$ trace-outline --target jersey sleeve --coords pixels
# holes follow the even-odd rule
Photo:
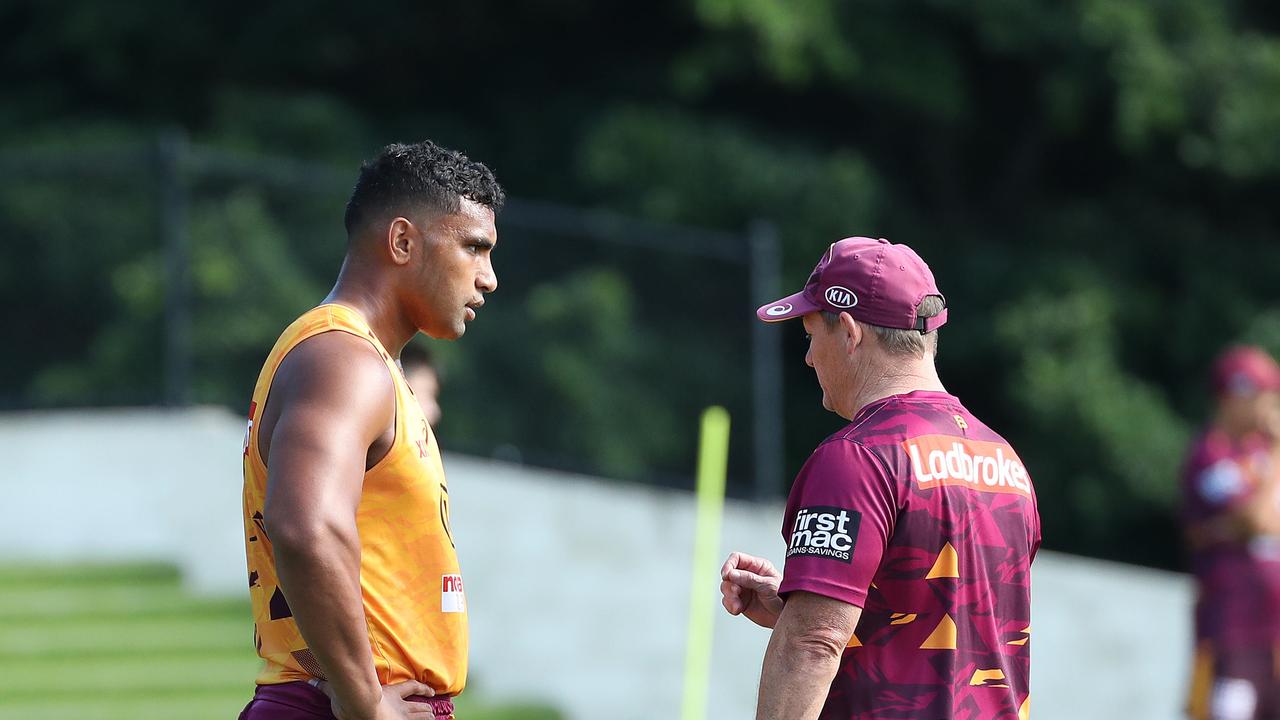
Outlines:
[[[895,526],[897,515],[897,487],[882,460],[861,444],[837,438],[820,446],[804,465],[793,487],[784,521],[783,536],[787,546],[780,595],[799,590],[811,592],[862,607]]]

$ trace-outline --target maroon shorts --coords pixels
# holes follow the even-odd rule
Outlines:
[[[254,697],[240,714],[239,720],[334,720],[329,699],[323,692],[305,682],[292,682],[276,685],[262,685],[257,687]],[[409,701],[429,704],[438,719],[453,720],[454,706],[450,698],[429,698],[410,695]]]

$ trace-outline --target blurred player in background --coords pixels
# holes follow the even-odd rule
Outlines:
[[[396,361],[405,344],[419,332],[441,339],[458,339],[497,283],[490,257],[496,242],[495,215],[505,196],[489,169],[457,152],[428,143],[389,146],[363,166],[346,210],[347,254],[329,297],[288,326],[272,350],[255,386],[244,450],[244,521],[256,647],[264,662],[255,695],[241,716],[242,720],[300,720],[307,717],[358,720],[452,716],[451,697],[463,689],[467,675],[468,627],[462,580],[448,522],[447,485],[435,436]]]
[[[1195,619],[1196,657],[1189,701],[1190,716],[1197,719],[1246,720],[1280,717],[1280,455],[1280,366],[1263,350],[1245,346],[1228,349],[1216,360],[1210,381],[1217,400],[1216,415],[1191,448],[1183,479],[1183,519],[1198,591]]]
[[[437,428],[441,418],[441,409],[439,404],[440,376],[430,352],[419,343],[412,343],[405,346],[400,355],[400,362],[403,373],[421,408],[424,416],[431,428]]]
[[[767,560],[733,552],[721,568],[724,608],[774,630],[763,662],[757,718],[772,720],[973,719],[1025,719],[1029,706],[1030,568],[1040,542],[1040,525],[1031,480],[1014,450],[943,388],[934,365],[939,329],[947,319],[946,305],[929,268],[909,247],[867,238],[848,238],[829,247],[802,291],[757,310],[767,323],[800,317],[810,341],[805,363],[814,368],[826,407],[851,423],[819,445],[802,468],[791,490],[783,525],[787,557],[781,574]]]

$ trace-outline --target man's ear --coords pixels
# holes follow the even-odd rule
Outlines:
[[[846,353],[851,354],[860,347],[865,335],[861,326],[846,312],[841,312],[839,316],[841,330],[846,334]]]
[[[388,226],[385,248],[392,262],[397,265],[404,265],[409,262],[416,239],[415,227],[412,222],[403,217],[395,217]]]

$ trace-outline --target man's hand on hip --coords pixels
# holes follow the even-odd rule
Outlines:
[[[785,604],[777,593],[782,577],[781,573],[767,560],[742,553],[734,552],[729,555],[721,570],[721,581],[722,604],[731,615],[744,615],[760,627],[773,628]]]
[[[412,680],[382,687],[382,696],[372,716],[358,716],[343,708],[327,682],[320,681],[316,686],[330,698],[332,714],[339,720],[403,720],[407,718],[435,718],[434,707],[429,703],[409,701],[405,699],[412,696],[433,697],[435,693],[431,686]]]

